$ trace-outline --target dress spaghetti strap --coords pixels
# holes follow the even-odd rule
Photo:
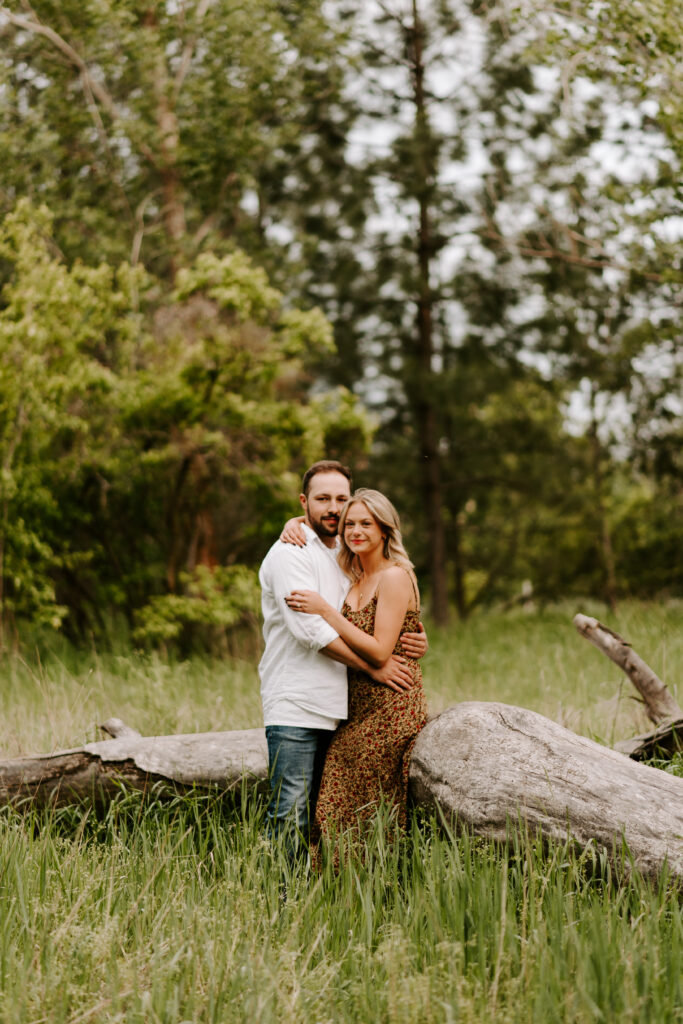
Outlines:
[[[416,609],[415,609],[418,614],[420,613],[420,596],[417,587],[414,575],[411,571],[406,570],[410,578],[416,603]]]

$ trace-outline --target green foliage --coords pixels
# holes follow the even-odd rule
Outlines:
[[[0,454],[3,466],[0,535],[4,620],[26,617],[57,622],[69,610],[66,625],[74,636],[105,628],[103,609],[123,612],[132,623],[135,610],[150,604],[142,627],[145,637],[173,635],[172,610],[187,635],[191,623],[204,622],[193,586],[208,587],[208,578],[196,570],[228,564],[227,576],[215,579],[210,618],[227,629],[239,600],[248,612],[254,598],[236,564],[253,564],[265,551],[290,506],[303,468],[333,445],[345,459],[364,449],[370,430],[356,401],[346,393],[311,397],[305,361],[332,346],[331,329],[319,310],[293,310],[245,255],[237,250],[224,256],[205,253],[178,274],[175,289],[170,292],[139,268],[66,266],[51,250],[48,216],[22,203],[5,222],[1,253],[8,271],[0,312],[2,394],[0,410]]]
[[[180,593],[156,596],[137,613],[138,626],[133,635],[136,640],[166,643],[180,641],[180,649],[187,652],[187,643],[183,644],[183,634],[188,636],[189,642],[208,652],[217,654],[225,650],[225,634],[236,627],[257,626],[260,607],[260,592],[257,574],[243,566],[217,567],[211,570],[206,566],[198,566],[193,574],[185,573],[179,575]]]
[[[663,597],[680,593],[683,585],[683,565],[679,554],[683,549],[683,521],[680,495],[642,480],[639,487],[622,484],[621,494],[617,493],[613,511],[615,549],[617,553],[623,592],[636,596],[646,593],[658,593]]]
[[[6,218],[0,233],[0,255],[8,272],[0,297],[0,591],[1,619],[25,616],[57,625],[67,610],[55,597],[54,572],[73,564],[77,553],[68,544],[68,538],[55,535],[51,528],[61,514],[54,481],[62,474],[74,473],[86,449],[99,443],[96,433],[103,423],[100,408],[119,396],[113,361],[101,357],[107,347],[125,353],[138,330],[134,301],[145,274],[124,267],[118,273],[105,266],[90,268],[78,264],[69,271],[49,250],[50,214],[43,208],[34,215],[26,202],[21,202],[15,212]]]
[[[679,158],[683,156],[683,78],[679,59],[680,39],[683,32],[683,13],[677,0],[636,1],[627,5],[611,0],[600,4],[593,18],[581,17],[572,3],[565,0],[551,6],[537,0],[528,0],[517,6],[523,19],[540,15],[544,23],[552,25],[548,40],[555,51],[569,56],[575,67],[602,79],[607,76],[639,90],[642,96],[658,103],[657,123],[664,129]]]
[[[681,505],[680,187],[681,149],[680,3],[600,3],[588,18],[574,3],[534,1],[503,9],[445,0],[382,8],[257,0],[246,7],[224,0],[166,5],[102,0],[2,4],[0,68],[0,203],[7,218],[0,257],[2,344],[0,411],[0,552],[4,621],[63,622],[73,638],[104,632],[112,615],[135,627],[136,613],[157,598],[180,598],[199,565],[255,566],[287,515],[305,462],[324,454],[353,461],[360,481],[387,489],[405,517],[409,545],[427,588],[438,575],[462,616],[490,601],[515,602],[527,580],[541,599],[586,592],[614,601],[625,594],[681,593],[676,552]],[[24,198],[52,212],[28,214]],[[444,527],[440,558],[429,548]]]
[[[0,145],[7,158],[0,169],[0,194],[11,204],[23,195],[47,203],[56,215],[55,239],[69,261],[81,256],[88,264],[141,259],[157,276],[169,278],[205,247],[221,250],[226,238],[236,239],[263,260],[266,230],[280,222],[269,203],[292,189],[300,162],[317,160],[321,149],[304,141],[335,126],[343,81],[337,68],[338,32],[322,15],[320,2],[308,2],[295,13],[275,0],[255,0],[247,8],[230,0],[150,5],[142,0],[37,0],[29,10],[16,0],[3,4],[3,45],[0,57]],[[268,267],[271,275],[282,259],[274,259]]]

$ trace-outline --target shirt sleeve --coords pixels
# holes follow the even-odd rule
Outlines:
[[[339,635],[337,631],[319,615],[297,612],[289,608],[284,599],[293,589],[305,589],[319,591],[319,581],[309,553],[304,549],[282,543],[282,550],[276,549],[270,565],[270,584],[273,599],[282,613],[286,627],[296,640],[308,649],[319,651],[335,640]]]

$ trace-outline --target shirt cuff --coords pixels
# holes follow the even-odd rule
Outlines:
[[[327,646],[338,638],[339,634],[332,626],[327,623],[323,622],[320,629],[316,632],[316,636],[311,639],[310,646],[312,650],[319,651]]]

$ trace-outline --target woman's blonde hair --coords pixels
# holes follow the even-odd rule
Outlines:
[[[353,504],[359,502],[363,503],[377,523],[384,537],[383,556],[389,561],[402,567],[407,570],[415,583],[413,565],[408,556],[403,544],[398,513],[387,497],[380,492],[372,489],[362,488],[354,492],[344,506],[340,515],[338,531],[341,540],[338,561],[343,572],[355,582],[362,574],[357,557],[346,543],[344,533],[348,511]]]

